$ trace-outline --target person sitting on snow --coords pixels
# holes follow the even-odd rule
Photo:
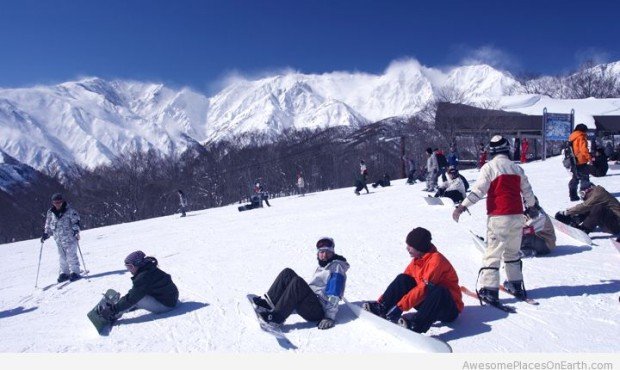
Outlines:
[[[583,202],[566,210],[556,213],[555,218],[559,221],[578,228],[587,233],[591,233],[599,225],[604,232],[615,234],[620,233],[620,202],[605,189],[601,186],[587,182],[579,193],[580,197]]]
[[[262,297],[256,296],[253,300],[259,314],[265,322],[280,326],[294,311],[307,321],[318,322],[318,329],[328,329],[334,327],[339,301],[343,298],[346,282],[346,275],[349,265],[345,258],[335,253],[335,243],[331,237],[322,237],[316,243],[318,266],[308,283],[300,277],[291,268],[285,268],[277,277],[266,294]]]
[[[540,212],[534,217],[527,213],[524,214],[526,220],[521,243],[521,251],[526,256],[537,256],[549,254],[556,246],[556,237],[554,228],[550,218],[540,206],[537,197],[534,207]]]
[[[161,270],[157,267],[158,261],[153,257],[147,257],[143,252],[138,250],[128,255],[124,260],[125,266],[132,275],[132,288],[115,304],[109,305],[99,312],[102,317],[108,321],[113,322],[117,320],[126,312],[137,309],[143,309],[153,313],[163,313],[173,310],[178,304],[179,292],[170,275]]]
[[[372,184],[373,189],[374,188],[376,188],[379,186],[383,187],[387,187],[391,185],[391,180],[390,176],[386,173],[385,173],[382,179],[377,180],[376,182]]]
[[[459,174],[457,168],[449,168],[448,175],[449,179],[443,182],[438,186],[438,190],[434,197],[447,197],[451,199],[456,205],[465,199],[466,193],[465,186],[462,179]]]
[[[462,311],[464,307],[457,274],[450,262],[443,256],[431,242],[432,238],[430,231],[418,226],[406,236],[407,252],[413,258],[403,273],[396,276],[377,301],[364,302],[363,308],[378,316],[407,327],[419,333],[425,333],[435,321],[450,322],[454,321]],[[417,309],[412,318],[401,319],[401,315],[413,308]]]

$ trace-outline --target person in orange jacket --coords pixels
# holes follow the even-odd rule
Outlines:
[[[568,184],[569,188],[569,196],[571,201],[576,201],[580,200],[577,191],[577,187],[579,183],[579,191],[584,190],[584,184],[589,184],[589,169],[588,165],[591,161],[591,159],[587,143],[587,127],[582,123],[577,125],[569,137],[569,141],[571,142],[576,164],[572,169],[572,177]]]
[[[425,333],[435,321],[451,322],[456,319],[464,307],[457,274],[450,262],[443,256],[431,242],[432,237],[429,231],[421,227],[417,227],[408,234],[406,240],[407,250],[413,259],[402,274],[400,274],[390,283],[385,291],[377,301],[370,301],[363,304],[364,309],[393,322],[397,322],[401,325],[419,333]],[[401,315],[412,308],[416,308],[416,313],[411,317],[401,319]]]

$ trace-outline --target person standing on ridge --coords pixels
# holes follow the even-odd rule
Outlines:
[[[80,265],[77,253],[80,228],[80,217],[77,211],[67,204],[60,193],[56,193],[51,196],[52,206],[47,212],[44,232],[41,238],[41,244],[52,235],[57,245],[59,257],[59,275],[57,279],[59,283],[69,280],[74,281],[81,278],[80,271]]]
[[[186,197],[184,193],[180,188],[177,192],[179,197],[179,201],[181,216],[179,217],[186,217],[187,198]]]
[[[490,148],[491,160],[481,168],[478,179],[465,199],[453,212],[453,219],[458,222],[460,214],[486,196],[487,214],[487,246],[483,258],[483,266],[478,273],[481,287],[477,292],[480,299],[492,305],[499,305],[499,268],[503,258],[507,281],[504,282],[504,288],[519,298],[526,298],[527,294],[524,286],[520,253],[522,230],[525,225],[523,203],[527,206],[526,213],[532,218],[538,217],[538,212],[535,207],[536,200],[530,184],[522,168],[510,159],[510,145],[507,139],[497,134],[490,141]]]

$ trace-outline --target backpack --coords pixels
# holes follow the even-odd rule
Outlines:
[[[564,157],[562,161],[563,164],[566,169],[571,169],[576,166],[576,160],[573,149],[571,141],[567,141],[563,143],[562,148],[563,149]]]

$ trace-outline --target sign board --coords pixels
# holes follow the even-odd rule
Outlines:
[[[547,141],[563,141],[567,140],[573,129],[573,115],[571,114],[546,113],[544,116],[544,136]]]

